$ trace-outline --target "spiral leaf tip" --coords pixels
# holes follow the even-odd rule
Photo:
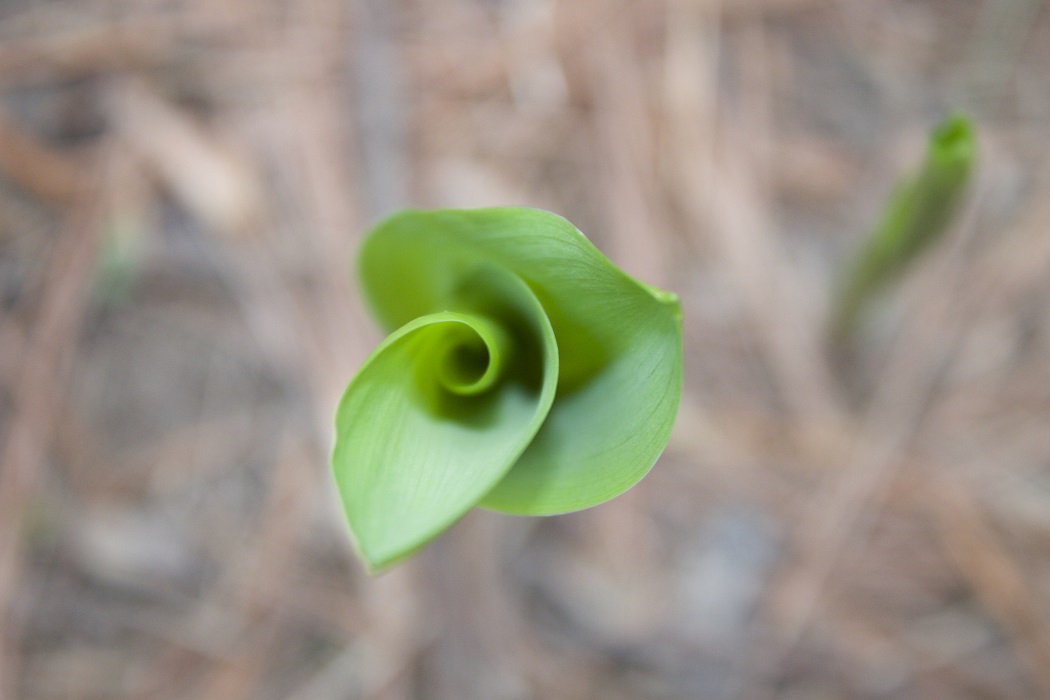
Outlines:
[[[357,548],[371,571],[378,571],[416,552],[475,506],[521,515],[547,515],[588,508],[624,492],[644,476],[666,445],[677,411],[682,385],[681,314],[677,297],[631,278],[606,259],[570,222],[549,212],[523,208],[492,208],[473,210],[403,211],[383,221],[367,234],[360,249],[358,270],[366,298],[379,322],[391,335],[370,355],[348,386],[336,414],[336,435],[332,458],[333,477]]]

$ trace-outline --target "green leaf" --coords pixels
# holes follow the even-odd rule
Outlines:
[[[394,333],[372,354],[348,388],[338,412],[333,472],[359,550],[372,568],[381,568],[419,548],[475,505],[510,513],[544,515],[586,508],[618,495],[644,477],[665,446],[676,415],[682,384],[681,317],[676,297],[638,282],[615,267],[568,221],[547,212],[517,207],[471,210],[405,211],[384,220],[367,236],[360,251],[359,272],[366,296],[382,326]]]
[[[849,268],[840,292],[833,327],[836,336],[841,338],[849,335],[866,305],[888,284],[901,275],[907,266],[947,230],[959,209],[967,190],[977,153],[977,146],[974,128],[966,116],[958,113],[950,116],[933,130],[930,138],[924,163],[918,173],[897,187],[886,206],[879,224],[869,237]]]

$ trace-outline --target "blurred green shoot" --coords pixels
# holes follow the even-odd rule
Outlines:
[[[900,278],[910,263],[914,260],[948,229],[965,198],[977,153],[975,131],[968,117],[960,113],[953,113],[934,129],[930,137],[924,163],[917,174],[899,185],[889,199],[879,224],[871,234],[850,266],[839,292],[832,327],[834,338],[839,341],[848,340],[870,302],[892,282]]]
[[[142,223],[138,218],[129,216],[120,216],[113,219],[106,230],[95,276],[93,290],[96,303],[103,307],[117,306],[126,301],[131,295],[141,267],[143,254],[142,246]]]

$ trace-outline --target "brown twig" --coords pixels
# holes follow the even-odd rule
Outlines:
[[[64,228],[53,247],[46,271],[47,280],[29,336],[13,398],[13,415],[1,452],[0,465],[0,628],[4,632],[0,643],[0,696],[13,697],[17,628],[17,617],[13,609],[22,556],[24,517],[35,499],[39,472],[44,462],[58,408],[53,402],[54,388],[64,386],[76,345],[100,241],[100,221],[98,180],[85,183],[67,213]]]
[[[62,207],[69,205],[82,187],[85,178],[81,167],[66,156],[59,154],[19,126],[0,110],[0,169],[6,176],[32,194],[55,206]]]
[[[1008,635],[1033,680],[1046,696],[1050,697],[1050,621],[1038,594],[1032,588],[1029,577],[1010,553],[993,527],[972,490],[959,479],[944,475],[942,470],[927,468],[924,473],[909,481],[918,488],[912,489],[913,497],[933,519],[944,547],[986,611],[996,620]]]

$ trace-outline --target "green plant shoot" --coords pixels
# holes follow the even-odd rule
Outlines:
[[[493,208],[473,210],[403,211],[384,220],[368,233],[360,248],[358,271],[366,299],[379,322],[390,334],[368,358],[348,386],[338,408],[332,463],[334,479],[358,550],[371,570],[380,570],[420,549],[475,506],[523,516],[557,514],[594,506],[627,490],[645,475],[665,447],[676,415],[682,387],[681,315],[677,297],[637,281],[613,265],[569,221],[548,212],[523,208]]]
[[[964,198],[977,154],[976,136],[970,120],[962,114],[953,114],[934,129],[929,140],[925,160],[917,175],[898,186],[887,203],[881,220],[849,268],[839,295],[833,327],[836,338],[848,337],[868,303],[890,282],[899,277],[910,263],[948,229]]]

